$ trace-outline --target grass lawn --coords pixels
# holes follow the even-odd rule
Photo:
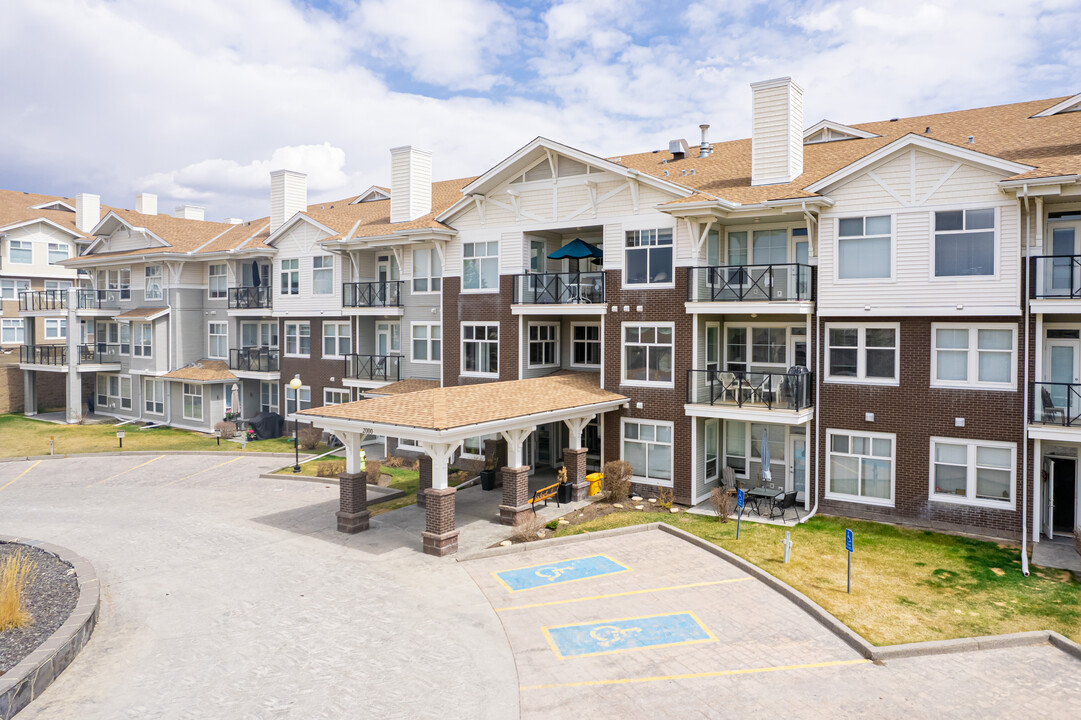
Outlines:
[[[26,418],[20,414],[0,415],[0,436],[4,441],[0,446],[0,457],[8,457],[49,454],[49,437],[54,437],[54,453],[61,454],[125,451],[179,451],[186,450],[239,452],[241,448],[240,444],[224,441],[218,446],[216,438],[193,432],[164,427],[141,430],[132,424],[114,428],[113,424],[87,425],[62,425]],[[248,443],[247,451],[276,452],[292,452],[292,439],[279,438]],[[123,447],[120,449],[116,433],[119,429],[125,431]]]
[[[880,645],[1036,630],[1053,630],[1081,642],[1081,584],[1067,571],[1031,567],[1030,578],[1020,574],[1019,548],[975,539],[863,521],[820,516],[790,529],[793,544],[791,563],[784,565],[782,540],[786,528],[749,522],[742,525],[739,541],[735,540],[736,522],[721,523],[712,517],[639,511],[618,512],[564,528],[557,536],[657,521],[666,522],[716,544],[757,565],[809,597],[873,644]],[[845,528],[853,529],[852,594],[846,594]]]

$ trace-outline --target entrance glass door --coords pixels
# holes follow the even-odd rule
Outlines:
[[[1051,228],[1051,255],[1056,256],[1052,260],[1050,283],[1051,294],[1076,296],[1081,288],[1081,273],[1077,273],[1074,256],[1079,255],[1078,241],[1081,237],[1080,225],[1070,225]]]
[[[1081,368],[1078,363],[1081,359],[1081,340],[1048,340],[1045,345],[1047,382],[1054,383],[1043,387],[1049,391],[1054,407],[1063,409],[1069,418],[1075,415],[1078,408],[1069,406],[1076,404],[1076,393],[1071,392],[1070,385],[1078,382],[1081,377]]]
[[[396,354],[400,353],[400,324],[395,322],[381,322],[376,324],[377,348],[377,354],[381,356]]]
[[[806,489],[807,462],[806,451],[807,444],[805,436],[798,436],[792,435],[790,439],[791,448],[790,452],[791,462],[791,476],[789,485],[787,489],[799,493],[805,493]]]
[[[1049,457],[1043,460],[1041,488],[1043,495],[1043,510],[1041,514],[1041,523],[1043,532],[1049,539],[1053,539],[1053,512],[1054,506],[1053,502],[1054,494],[1054,462]]]

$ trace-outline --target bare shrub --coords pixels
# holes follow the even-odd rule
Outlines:
[[[710,495],[710,504],[717,514],[718,520],[723,523],[728,522],[734,500],[732,495],[724,489],[719,487],[713,489]]]
[[[420,472],[420,463],[419,459],[414,460],[409,469],[414,472]]]
[[[657,504],[658,506],[665,509],[671,509],[673,502],[674,496],[671,488],[663,487],[658,491]]]
[[[376,460],[370,460],[365,463],[366,479],[366,483],[370,485],[378,485],[382,474],[382,465],[380,461]]]
[[[223,421],[215,424],[214,428],[219,434],[222,439],[232,439],[236,434],[236,426],[234,422]]]
[[[384,465],[389,468],[401,468],[403,465],[403,459],[399,456],[390,456],[385,458],[383,462]]]
[[[466,482],[469,478],[469,474],[463,470],[459,470],[451,475],[449,479],[451,485],[456,487]]]
[[[301,427],[298,432],[299,443],[300,449],[311,450],[317,449],[322,436],[322,430],[313,426]]]
[[[316,475],[319,477],[336,477],[346,471],[346,461],[343,459],[320,461],[316,466]]]
[[[631,486],[631,477],[633,473],[633,468],[629,463],[623,460],[614,460],[604,464],[603,473],[602,490],[608,502],[622,502],[629,497]]]
[[[514,541],[521,542],[527,542],[538,538],[538,534],[544,526],[543,520],[535,514],[531,512],[519,517],[513,528],[511,536]]]
[[[0,561],[0,632],[28,626],[32,618],[25,608],[25,588],[36,569],[36,565],[21,549]]]

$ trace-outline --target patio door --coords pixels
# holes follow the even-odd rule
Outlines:
[[[376,324],[377,350],[377,354],[383,356],[397,354],[400,352],[400,324],[396,322],[380,322]]]
[[[1056,257],[1052,258],[1051,275],[1049,281],[1051,294],[1056,296],[1063,295],[1076,296],[1081,290],[1081,274],[1077,270],[1073,256],[1081,255],[1081,250],[1078,246],[1081,241],[1081,223],[1073,223],[1066,225],[1061,225],[1057,223],[1050,228],[1051,240],[1051,254]]]
[[[806,489],[807,467],[807,442],[805,436],[790,435],[789,446],[790,468],[790,475],[786,490],[793,491],[805,495]]]
[[[535,473],[537,438],[537,432],[535,431],[527,436],[523,443],[523,461],[529,468],[528,475],[533,476]]]
[[[705,324],[705,341],[706,345],[705,349],[706,369],[712,371],[717,371],[721,369],[721,341],[720,324],[716,322],[710,322]]]
[[[788,367],[796,366],[809,367],[808,360],[806,328],[793,326],[789,331]]]
[[[543,424],[538,426],[535,432],[536,442],[535,460],[538,465],[549,466],[553,465],[552,459],[554,454],[553,449],[555,438],[552,433],[550,424]]]
[[[1053,519],[1054,503],[1053,499],[1054,481],[1054,464],[1051,458],[1044,458],[1043,461],[1041,489],[1042,496],[1044,500],[1041,516],[1041,524],[1043,533],[1050,539],[1053,539]]]
[[[1073,339],[1055,339],[1046,341],[1045,346],[1046,368],[1045,366],[1046,382],[1054,384],[1042,386],[1050,393],[1055,408],[1062,408],[1068,418],[1076,414],[1077,408],[1071,406],[1076,403],[1071,401],[1070,385],[1081,382],[1081,340]]]

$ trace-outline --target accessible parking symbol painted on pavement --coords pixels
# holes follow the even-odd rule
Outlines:
[[[603,554],[593,556],[559,561],[551,563],[492,573],[510,592],[516,592],[630,571],[630,568]]]
[[[593,656],[631,650],[692,644],[716,641],[716,637],[703,624],[692,611],[678,613],[546,627],[544,633],[549,644],[557,656],[564,659]]]

